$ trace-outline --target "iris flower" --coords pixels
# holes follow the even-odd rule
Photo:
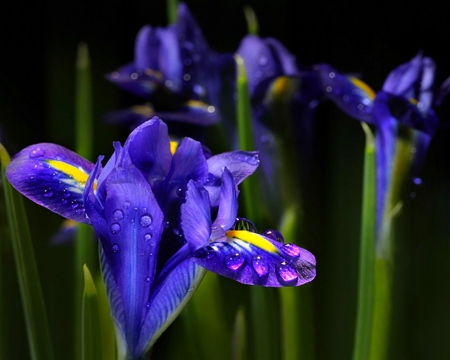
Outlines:
[[[311,281],[315,276],[315,258],[309,252],[292,244],[284,244],[279,233],[271,229],[259,235],[250,227],[241,227],[242,221],[236,223],[238,190],[237,185],[253,172],[259,165],[258,153],[252,152],[236,151],[209,156],[200,143],[186,137],[179,144],[170,141],[167,126],[156,117],[136,128],[130,135],[122,148],[119,142],[114,143],[114,153],[103,168],[101,155],[95,165],[61,146],[45,143],[29,146],[14,156],[6,171],[8,179],[15,188],[35,202],[69,219],[93,225],[100,242],[100,254],[102,273],[110,303],[112,316],[117,329],[119,343],[126,359],[137,359],[143,356],[191,297],[207,269],[245,284],[268,286],[296,286]]]
[[[392,204],[389,205],[392,187],[395,157],[400,150],[398,140],[405,136],[405,132],[412,134],[414,145],[412,149],[410,177],[416,185],[422,182],[417,176],[432,137],[437,130],[438,120],[432,108],[432,89],[434,81],[435,65],[434,61],[420,53],[410,61],[397,67],[389,74],[384,83],[382,90],[376,93],[366,84],[357,78],[341,74],[329,65],[323,64],[317,66],[316,70],[320,78],[324,92],[335,104],[350,116],[356,119],[373,125],[376,129],[375,143],[377,151],[376,155],[377,177],[377,238],[381,236],[384,216],[392,210]],[[379,246],[385,246],[378,243],[378,250],[385,251]]]
[[[108,117],[113,121],[140,124],[155,114],[167,120],[181,121],[199,125],[211,125],[219,120],[218,109],[220,98],[220,87],[219,56],[209,49],[208,45],[197,23],[184,3],[179,3],[177,22],[165,28],[145,26],[138,33],[135,44],[135,56],[133,61],[108,74],[107,78],[124,89],[135,94],[152,103],[148,103],[110,114]]]
[[[280,138],[284,146],[288,145],[288,151],[294,158],[289,160],[296,163],[302,170],[300,175],[306,175],[308,171],[308,165],[311,152],[313,133],[313,122],[315,109],[321,97],[321,93],[315,72],[298,67],[294,55],[290,53],[282,43],[273,38],[263,38],[253,35],[249,35],[243,38],[237,51],[244,61],[246,69],[252,105],[253,120],[255,136],[255,146],[260,152],[264,174],[261,179],[264,189],[270,189],[270,213],[280,213],[280,206],[277,210],[274,205],[282,203],[277,198],[280,194],[279,189],[280,157],[280,150],[277,143]],[[294,181],[298,183],[298,177]]]

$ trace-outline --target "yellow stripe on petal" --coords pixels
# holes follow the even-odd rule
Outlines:
[[[374,99],[376,95],[374,91],[365,83],[359,79],[354,77],[349,77],[350,81],[357,87],[367,94],[369,98],[373,100]]]
[[[81,185],[85,185],[87,181],[89,174],[87,173],[82,169],[66,163],[61,161],[53,160],[47,160],[46,162],[51,166],[57,170],[67,175],[67,176],[72,178]]]
[[[226,232],[227,238],[238,239],[245,242],[255,246],[261,249],[271,253],[278,253],[277,248],[269,241],[265,239],[259,234],[243,230],[230,230]]]
[[[170,150],[172,155],[174,155],[179,145],[179,142],[174,140],[170,141]]]
[[[410,98],[409,101],[410,103],[417,106],[418,104],[418,100],[417,100],[414,98]]]

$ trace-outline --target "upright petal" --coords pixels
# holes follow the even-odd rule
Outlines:
[[[18,191],[35,202],[64,217],[79,222],[90,223],[85,214],[83,198],[83,192],[90,173],[94,165],[70,150],[58,145],[46,143],[42,143],[27,147],[14,156],[6,171],[7,178]]]
[[[222,183],[220,197],[220,201],[217,216],[213,224],[212,230],[213,234],[216,228],[225,229],[221,231],[223,231],[232,227],[236,220],[238,207],[238,203],[237,199],[238,195],[237,191],[237,187],[234,179],[228,168],[225,168],[223,172],[222,179]]]

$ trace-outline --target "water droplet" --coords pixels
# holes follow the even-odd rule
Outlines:
[[[422,183],[422,179],[418,177],[414,177],[416,178],[413,178],[413,183],[416,185],[421,185]]]
[[[182,188],[178,188],[176,191],[177,196],[180,198],[184,198],[185,196],[185,190]]]
[[[153,236],[149,233],[147,233],[146,235],[145,233],[144,240],[146,241],[150,241],[152,237]]]
[[[61,202],[64,204],[67,204],[68,200],[64,198],[62,200],[61,198]]]
[[[29,157],[32,158],[36,158],[44,156],[45,152],[45,150],[44,150],[39,147],[37,147],[29,153]]]
[[[215,185],[217,180],[216,176],[212,175],[214,174],[208,173],[207,180],[206,178],[205,186],[211,186]]]
[[[67,188],[63,190],[63,195],[65,198],[69,198],[71,195],[69,191],[68,192]]]
[[[282,262],[276,266],[276,271],[278,276],[282,283],[289,285],[291,285],[296,284],[298,277],[298,275],[296,271],[284,261]]]
[[[128,209],[130,207],[130,203],[127,201],[123,203],[123,205],[124,209]]]
[[[77,209],[79,206],[80,205],[76,202],[74,200],[71,204],[72,209]]]
[[[335,73],[334,72],[330,72],[329,75],[330,78],[334,78],[335,77]]]
[[[235,224],[234,224],[232,229],[235,230],[243,230],[255,233],[257,232],[256,226],[249,220],[245,218],[241,218],[237,217],[236,220]]]
[[[282,234],[279,231],[271,229],[268,229],[262,233],[262,235],[272,240],[282,243],[284,243],[284,238]]]
[[[201,258],[211,259],[216,255],[216,251],[210,246],[206,246],[195,251],[193,255],[194,257]]]
[[[113,223],[112,225],[111,223],[110,229],[111,233],[116,234],[120,232],[121,230],[121,226],[117,223]]]
[[[118,244],[114,244],[113,243],[112,248],[113,253],[118,253],[120,252],[120,248]]]
[[[258,60],[259,64],[262,66],[266,66],[268,63],[268,58],[262,55],[261,55]]]
[[[169,221],[165,221],[164,223],[164,227],[165,229],[169,228],[170,224],[170,222]]]
[[[122,220],[124,216],[124,214],[122,210],[118,209],[116,209],[113,213],[113,217],[117,220]]]
[[[269,273],[269,268],[267,264],[263,261],[260,255],[254,256],[252,263],[254,269],[260,277],[264,276]]]
[[[151,225],[152,221],[152,219],[150,215],[149,214],[145,214],[141,216],[140,221],[140,225],[144,227],[147,227]]]
[[[183,80],[188,81],[191,79],[191,75],[189,74],[184,74],[183,76]]]
[[[232,270],[236,270],[240,268],[243,264],[245,260],[243,256],[239,253],[234,253],[234,254],[226,256],[225,259],[225,263],[228,268]]]
[[[289,244],[284,244],[281,248],[282,252],[291,257],[299,257],[301,253],[301,248],[293,244],[287,243]]]
[[[132,78],[130,79],[136,80],[138,78],[138,74],[136,73],[132,73],[130,77]]]
[[[209,106],[208,105],[207,110],[209,113],[214,113],[215,111],[215,107],[213,106]]]
[[[152,281],[151,280],[151,278],[150,277],[146,277],[145,281],[148,282]]]
[[[53,196],[53,192],[50,188],[46,190],[44,190],[44,196],[48,198],[52,197]]]
[[[148,309],[149,309],[151,304],[149,303],[151,302],[147,302],[146,307]]]
[[[140,256],[144,256],[145,254],[146,253],[142,252],[141,251]]]
[[[165,82],[165,86],[169,88],[173,85],[172,81],[170,80],[166,80]]]
[[[133,209],[134,211],[138,211],[138,207],[134,207]]]
[[[327,86],[326,89],[327,92],[331,92],[332,91],[332,87],[331,86]]]

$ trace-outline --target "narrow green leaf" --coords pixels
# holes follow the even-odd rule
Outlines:
[[[179,0],[166,0],[167,16],[168,24],[172,24],[176,23],[177,19],[178,1]]]
[[[244,6],[244,13],[246,18],[248,31],[248,34],[254,35],[258,35],[258,21],[255,13],[252,7],[248,6]]]
[[[92,89],[90,69],[90,64],[88,48],[85,43],[80,43],[78,47],[78,51],[76,63],[76,83],[75,106],[75,134],[76,152],[80,155],[87,159],[92,159],[93,135],[93,120]],[[75,325],[75,344],[76,358],[79,359],[80,345],[81,307],[81,299],[83,290],[84,278],[82,270],[84,263],[95,273],[98,266],[96,262],[97,258],[93,238],[91,226],[84,224],[78,224],[76,233],[74,269],[75,273]]]
[[[371,334],[372,316],[374,288],[374,266],[375,252],[376,230],[376,187],[375,164],[375,148],[373,135],[371,130],[367,124],[361,123],[366,136],[366,142],[364,160],[363,189],[362,204],[362,215],[360,245],[359,275],[358,288],[357,310],[353,356],[354,360],[368,359]]]
[[[101,350],[102,348],[102,341],[99,310],[99,302],[96,287],[91,274],[85,263],[83,269],[85,282],[83,295],[82,308],[82,360],[98,360],[102,358]]]
[[[246,347],[247,342],[246,333],[246,321],[244,311],[244,307],[240,306],[237,311],[234,326],[233,332],[232,349],[232,360],[244,360],[248,358],[247,356]]]
[[[294,287],[279,288],[281,319],[281,327],[282,359],[287,360],[314,359],[315,349],[313,312],[312,287],[308,284],[300,288]],[[296,207],[289,207],[285,212],[282,222],[281,231],[285,238],[289,242],[298,237],[300,231],[298,219],[299,215]]]
[[[13,189],[6,179],[5,170],[10,161],[9,155],[1,143],[0,145],[0,157],[2,177],[7,215],[17,274],[22,303],[26,324],[30,353],[32,359],[48,359],[50,360],[54,358],[44,300],[42,292],[27,219],[21,195]]]

